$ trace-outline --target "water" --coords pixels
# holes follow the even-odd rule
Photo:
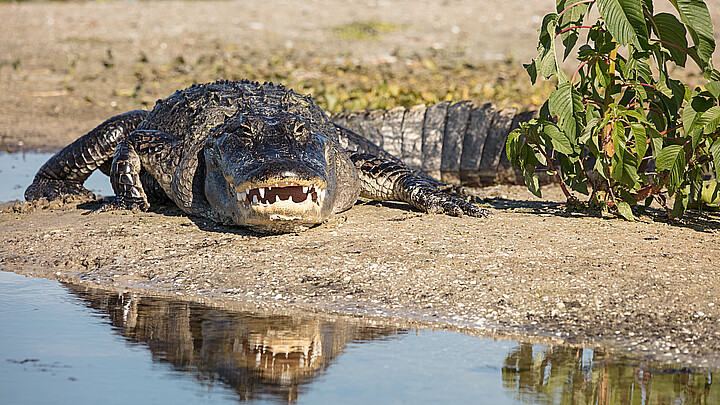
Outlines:
[[[31,184],[36,172],[53,154],[49,153],[15,153],[11,154],[0,151],[0,203],[18,200],[24,200],[24,190]],[[85,187],[99,195],[105,196],[114,195],[108,177],[103,174],[98,170],[93,173],[85,183]]]
[[[698,372],[676,367],[643,364],[592,350],[485,339],[447,331],[411,330],[364,324],[357,320],[342,318],[332,320],[230,311],[185,302],[128,293],[120,294],[0,272],[0,390],[4,404],[176,403],[228,404],[232,403],[273,404],[293,402],[303,404],[486,403],[490,404],[621,403],[720,404],[720,372]]]

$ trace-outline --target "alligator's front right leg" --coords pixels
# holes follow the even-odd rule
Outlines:
[[[382,201],[404,201],[423,211],[433,213],[441,213],[454,216],[467,215],[477,217],[489,216],[489,211],[476,205],[465,201],[452,195],[452,186],[442,183],[423,173],[419,173],[398,162],[381,158],[371,154],[357,153],[351,153],[350,157],[356,167],[361,183],[361,197],[369,198]]]
[[[51,200],[59,199],[66,195],[79,196],[85,198],[94,198],[94,194],[82,186],[84,182],[94,170],[103,166],[112,158],[116,146],[145,119],[149,111],[137,110],[115,116],[107,120],[54,155],[39,169],[32,183],[25,191],[25,198],[29,201],[45,198]]]

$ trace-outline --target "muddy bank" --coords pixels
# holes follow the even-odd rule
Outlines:
[[[694,215],[679,225],[670,225],[659,220],[635,223],[569,214],[556,201],[537,201],[517,186],[481,190],[495,213],[489,219],[457,218],[413,212],[403,205],[361,204],[321,226],[299,234],[263,236],[185,216],[175,208],[161,207],[152,212],[87,214],[97,204],[53,204],[39,209],[27,203],[4,206],[0,218],[0,257],[2,269],[55,279],[145,290],[157,290],[205,299],[234,300],[278,307],[336,311],[350,314],[407,318],[458,327],[520,332],[554,338],[570,343],[605,346],[665,361],[680,361],[698,365],[720,365],[720,282],[717,278],[720,216],[713,214]],[[551,197],[560,198],[558,190],[550,189]]]

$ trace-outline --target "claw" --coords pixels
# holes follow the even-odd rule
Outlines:
[[[123,210],[138,211],[147,211],[149,208],[149,203],[145,202],[141,199],[128,199],[117,196],[109,202],[104,204],[97,209],[92,212],[99,213],[106,212]]]

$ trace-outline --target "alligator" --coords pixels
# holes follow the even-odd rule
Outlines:
[[[151,202],[170,200],[187,214],[207,218],[219,223],[246,227],[265,233],[280,233],[301,231],[323,222],[332,215],[351,208],[359,197],[373,200],[406,202],[424,212],[483,217],[489,212],[468,200],[469,192],[462,187],[449,185],[404,164],[397,158],[358,134],[331,121],[326,113],[316,105],[310,95],[301,95],[280,85],[242,80],[196,84],[157,102],[151,111],[135,110],[112,117],[58,152],[41,167],[24,195],[28,201],[44,198],[51,200],[72,196],[91,199],[95,196],[82,185],[96,168],[109,176],[115,195],[97,210],[149,210]]]

